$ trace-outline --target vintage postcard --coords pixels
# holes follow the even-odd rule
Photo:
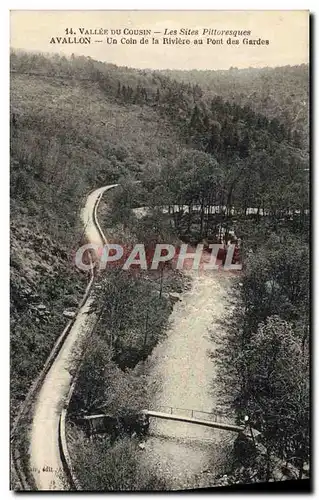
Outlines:
[[[310,489],[309,260],[309,11],[32,11],[12,10],[10,17],[11,291],[11,489],[34,491],[176,491],[213,488],[221,492],[246,487]]]

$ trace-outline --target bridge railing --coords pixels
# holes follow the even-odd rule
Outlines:
[[[221,412],[215,411],[210,412],[201,410],[186,408],[175,407],[167,405],[157,405],[156,408],[152,408],[153,411],[162,411],[165,413],[176,414],[187,417],[199,419],[204,419],[222,423],[233,423],[233,419]]]

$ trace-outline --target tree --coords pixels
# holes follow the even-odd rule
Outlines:
[[[81,365],[77,381],[75,390],[73,394],[70,410],[76,414],[80,412],[90,413],[103,410],[115,415],[132,414],[139,412],[145,407],[146,399],[145,382],[142,376],[138,377],[130,370],[122,371],[113,360],[113,352],[106,339],[99,335],[95,335],[90,341],[86,349]]]
[[[99,329],[99,335],[106,340],[113,351],[113,358],[122,369],[135,367],[139,361],[145,359],[165,333],[170,307],[169,298],[160,297],[157,289],[151,280],[144,280],[140,268],[130,271],[108,268],[106,279],[102,280],[101,287],[97,292],[96,308],[100,312]]]
[[[212,121],[211,124],[210,136],[208,144],[206,148],[206,151],[211,154],[213,154],[219,151],[220,147],[221,139],[221,124],[217,121]]]
[[[133,177],[129,175],[119,179],[119,187],[112,193],[112,197],[110,205],[110,217],[114,224],[121,223],[124,230],[136,219],[132,210],[135,206],[138,195],[139,186],[133,178]]]
[[[163,175],[166,188],[171,194],[170,198],[172,199],[174,205],[178,205],[178,210],[175,219],[175,224],[180,227],[181,219],[181,215],[183,215],[184,205],[188,206],[188,213],[187,230],[189,232],[192,221],[196,219],[197,215],[193,213],[193,207],[195,204],[200,206],[199,215],[199,226],[198,231],[200,240],[204,235],[204,225],[205,209],[209,203],[214,201],[217,205],[220,195],[221,173],[216,160],[210,155],[206,153],[190,149],[182,153],[176,160],[173,165],[167,166],[163,171]]]
[[[272,464],[272,454],[294,464],[299,470],[299,477],[302,477],[303,464],[309,460],[309,327],[309,251],[303,237],[297,237],[286,229],[277,234],[269,223],[258,223],[251,232],[245,223],[243,251],[244,259],[243,275],[233,297],[236,307],[226,326],[226,334],[215,354],[214,359],[218,366],[218,376],[221,387],[220,394],[220,401],[235,411],[240,422],[245,414],[249,415],[253,426],[262,432],[267,450],[267,476],[269,480]]]
[[[300,343],[292,324],[287,322],[276,316],[269,316],[265,322],[260,324],[256,332],[252,336],[244,354],[247,365],[247,411],[254,426],[262,432],[263,438],[268,450],[281,458],[294,462],[298,465],[301,477],[304,462],[309,454],[309,419],[310,415],[309,398],[309,358],[303,354]]]
[[[263,321],[269,316],[277,314],[284,319],[296,321],[301,318],[307,322],[309,303],[309,248],[304,242],[288,232],[283,232],[281,237],[273,233],[262,248],[258,248],[247,257],[245,265],[245,274],[242,281],[242,294],[245,307],[246,328],[247,332],[254,330],[259,322]]]

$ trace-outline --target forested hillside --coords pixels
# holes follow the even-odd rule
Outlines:
[[[168,70],[161,72],[166,76],[191,85],[198,85],[201,89],[203,95],[210,99],[219,96],[243,107],[247,106],[257,113],[261,113],[271,120],[276,119],[280,121],[288,131],[306,146],[308,142],[309,105],[308,98],[309,66],[305,64],[293,66],[238,69],[234,67],[229,70],[194,70],[190,71]]]
[[[91,67],[90,61],[83,59],[68,61],[58,57],[53,59],[21,53],[12,55],[11,92],[11,358],[12,410],[14,414],[18,404],[23,400],[30,383],[42,367],[56,339],[66,322],[62,315],[63,309],[76,305],[84,289],[85,277],[76,270],[72,259],[73,253],[79,246],[82,232],[80,210],[89,191],[128,175],[137,176],[145,169],[157,170],[162,165],[170,162],[182,147],[175,129],[151,107],[135,104],[126,104],[116,97],[118,80],[114,80],[114,89],[104,86],[95,75],[86,72],[87,66]],[[62,76],[58,69],[64,60],[65,70]],[[118,78],[124,71],[119,70]]]
[[[267,69],[230,70],[226,72],[164,72],[136,70],[103,63],[84,57],[38,54],[16,51],[11,54],[11,358],[12,415],[16,411],[65,324],[62,313],[65,308],[76,305],[83,290],[86,277],[74,268],[72,253],[80,245],[82,230],[79,215],[86,195],[92,189],[118,181],[134,190],[132,181],[141,179],[140,202],[151,207],[169,205],[178,237],[191,242],[216,241],[217,227],[234,228],[243,243],[244,275],[238,295],[239,310],[228,329],[224,345],[220,349],[220,378],[227,376],[229,383],[221,396],[241,416],[248,410],[253,424],[264,432],[268,440],[267,474],[259,471],[256,477],[269,480],[270,454],[275,453],[285,460],[293,460],[302,475],[304,464],[309,461],[308,410],[309,401],[308,308],[308,246],[309,242],[308,73],[308,66]],[[129,321],[122,322],[123,311],[114,314],[114,331],[109,332],[116,354],[113,359],[107,347],[100,354],[101,367],[107,359],[121,381],[119,368],[133,368],[146,352],[140,338],[144,317],[137,316],[135,331],[116,339],[119,323],[127,329]],[[112,200],[114,212],[118,206],[118,220],[132,230],[137,219],[126,217],[136,202],[128,195],[117,204],[116,197]],[[150,308],[154,301],[146,284],[131,287],[139,300],[140,286]],[[148,339],[147,355],[160,337],[162,323],[157,326],[156,339]],[[127,339],[136,343],[134,356],[120,344]],[[261,349],[275,362],[265,367]],[[289,368],[289,358],[298,366],[298,378]],[[170,307],[163,298],[163,314],[166,322]],[[142,228],[140,233],[144,239],[153,231]],[[265,381],[263,375],[266,369],[275,377]],[[280,415],[276,428],[273,407]],[[161,222],[159,218],[150,222],[152,229]],[[211,206],[218,207],[217,213],[210,213]],[[266,399],[278,390],[280,396]],[[289,408],[289,414],[279,411],[283,407]],[[127,276],[121,278],[125,290]],[[106,397],[104,384],[100,393]],[[94,355],[89,368],[94,367]],[[276,346],[273,359],[272,345]]]

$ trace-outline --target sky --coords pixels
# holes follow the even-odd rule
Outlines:
[[[10,44],[12,48],[36,51],[89,56],[95,59],[123,66],[156,69],[227,69],[232,66],[237,68],[294,65],[308,62],[308,11],[157,11],[77,11],[17,10],[10,13]],[[199,36],[181,36],[191,41],[191,45],[174,45],[152,44],[151,39],[156,36],[162,42],[164,30],[199,29]],[[202,29],[231,30],[251,30],[251,36],[236,36],[240,41],[239,45],[227,45],[226,41],[230,36],[224,35],[222,45],[207,44],[207,38],[220,40],[221,36],[202,36]],[[91,44],[64,44],[50,43],[51,38],[70,36],[65,33],[66,28],[74,30],[71,39],[82,37],[79,28],[87,30],[108,30],[108,35],[82,35],[91,37]],[[138,44],[121,43],[121,40],[130,39],[130,35],[110,36],[110,29],[122,30],[127,29],[151,30],[151,35],[147,37],[149,44],[140,44],[141,36],[137,37]],[[269,45],[248,45],[242,43],[243,38],[269,40]],[[203,45],[194,45],[194,38],[203,38]],[[106,44],[107,37],[118,40],[117,44]]]

